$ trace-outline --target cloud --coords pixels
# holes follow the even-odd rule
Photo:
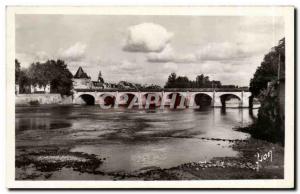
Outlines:
[[[152,52],[147,55],[147,61],[153,63],[164,63],[168,62],[179,63],[193,63],[207,61],[233,61],[242,60],[251,57],[255,53],[255,49],[248,48],[247,44],[243,43],[237,43],[225,42],[217,43],[213,42],[209,43],[192,53],[180,54],[182,53],[177,52],[168,44],[163,51],[159,52]]]
[[[16,59],[18,59],[18,61],[19,61],[22,68],[27,68],[31,65],[30,64],[34,62],[34,57],[32,55],[25,53],[16,53]]]
[[[271,33],[275,33],[273,32],[277,29],[283,29],[284,27],[284,17],[276,16],[261,16],[263,17],[257,16],[253,16],[251,17],[242,17],[239,24],[240,26],[240,30],[247,32],[252,32],[257,34],[262,33],[268,34]]]
[[[82,60],[85,56],[86,52],[86,49],[87,45],[83,43],[79,42],[76,43],[68,48],[64,50],[62,49],[59,50],[60,54],[59,54],[62,59],[68,61],[78,61]]]
[[[178,68],[177,64],[173,63],[165,63],[163,67],[165,71],[170,72],[175,72],[179,69]]]
[[[168,44],[163,51],[162,51],[158,53],[152,52],[148,54],[147,59],[148,62],[157,63],[173,62],[176,63],[187,63],[196,62],[197,60],[195,54],[186,54],[182,55],[175,52],[172,47]]]
[[[129,71],[137,70],[137,69],[141,67],[137,64],[138,63],[127,61],[128,60],[124,60],[124,62],[123,60],[119,66],[116,66],[117,68],[122,70]]]
[[[250,57],[241,47],[241,45],[236,43],[223,42],[221,43],[210,43],[198,50],[196,54],[199,60],[203,61],[226,60],[232,60]]]
[[[44,51],[37,51],[39,52],[35,53],[35,61],[44,62],[45,62],[50,59],[51,59],[51,58],[48,53],[47,53]]]
[[[124,51],[135,52],[161,52],[171,40],[173,33],[169,32],[163,27],[157,24],[151,23],[142,23],[128,28],[124,47],[123,48]]]
[[[114,62],[111,64],[110,69],[112,71],[120,73],[125,73],[136,72],[140,70],[141,68],[141,67],[138,63],[126,60],[121,61],[120,63]]]
[[[74,63],[76,67],[79,63],[82,67],[86,65],[86,63],[92,64],[89,59],[85,59],[86,51],[86,44],[79,42],[78,42],[66,49],[59,49],[57,53],[51,54],[47,52],[43,51],[34,51],[23,53],[16,53],[16,58],[21,62],[21,66],[25,68],[29,67],[32,63],[36,62],[40,62],[42,63],[52,59],[54,60],[59,59],[65,60],[69,65],[70,66],[74,65]]]
[[[149,53],[147,57],[147,60],[150,62],[159,62],[163,63],[164,62],[168,62],[173,61],[175,55],[174,54],[173,48],[172,48],[169,44],[165,46],[164,50],[158,53],[154,52]]]
[[[37,62],[43,63],[47,61],[48,59],[52,59],[52,58],[49,54],[44,51],[36,51],[38,52],[26,53],[16,53],[16,59],[21,63],[21,67],[24,68],[28,68],[32,63]]]

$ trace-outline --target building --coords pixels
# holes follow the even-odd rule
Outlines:
[[[46,86],[42,86],[37,84],[38,85],[30,85],[30,93],[50,93],[50,84],[49,82]]]
[[[91,87],[91,78],[83,71],[82,67],[79,67],[76,73],[73,78],[73,85],[74,89],[90,89]]]
[[[105,83],[103,78],[102,75],[101,70],[98,75],[98,80],[96,81],[92,81],[92,88],[97,89],[101,89],[105,88]]]
[[[89,77],[85,71],[81,68],[83,67],[79,67],[76,73],[73,78],[73,88],[76,89],[103,89],[105,86],[104,80],[102,77],[101,71],[100,73],[99,71],[98,80],[96,81],[92,81],[90,77],[90,75]]]
[[[110,83],[104,83],[104,88],[118,88],[118,84]]]
[[[20,91],[20,87],[19,84],[15,84],[15,94],[18,95]]]

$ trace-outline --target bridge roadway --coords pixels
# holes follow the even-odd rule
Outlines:
[[[140,90],[132,89],[74,89],[73,94],[73,104],[80,104],[87,99],[91,100],[93,104],[105,104],[105,99],[108,95],[113,98],[114,102],[120,105],[123,105],[127,103],[125,100],[124,95],[133,96],[137,98],[137,102],[133,105],[138,105],[138,102],[142,102],[144,105],[146,99],[149,94],[151,94],[159,96],[159,101],[164,102],[166,106],[171,99],[173,94],[180,96],[184,99],[184,104],[188,105],[194,101],[198,106],[197,102],[199,102],[198,98],[203,99],[209,102],[210,106],[217,107],[221,107],[225,105],[227,101],[233,98],[236,99],[237,103],[235,103],[234,107],[241,107],[239,108],[249,107],[249,98],[251,94],[248,89],[238,88],[174,88],[165,88],[163,89],[144,89]]]

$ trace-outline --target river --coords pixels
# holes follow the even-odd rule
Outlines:
[[[239,126],[246,125],[252,122],[253,116],[257,114],[257,109],[251,115],[248,109],[240,109],[228,108],[224,110],[217,108],[212,108],[204,110],[195,110],[191,109],[177,110],[160,109],[146,110],[131,109],[121,108],[104,110],[97,106],[46,106],[16,107],[16,149],[33,149],[36,147],[67,147],[72,152],[82,152],[90,154],[94,154],[106,159],[104,163],[99,167],[101,171],[108,172],[118,171],[129,172],[145,168],[153,167],[168,168],[188,162],[208,161],[214,157],[237,157],[239,153],[231,148],[229,141],[211,141],[211,138],[232,140],[241,139],[246,139],[248,134],[236,131],[232,128]]]

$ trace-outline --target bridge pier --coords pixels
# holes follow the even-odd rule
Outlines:
[[[215,98],[214,96],[213,103],[212,102],[213,105],[211,106],[216,107],[222,107],[222,105],[221,98]]]
[[[240,105],[244,108],[250,107],[250,102],[251,98],[250,100],[251,94],[250,92],[246,92],[242,91],[242,105]]]

